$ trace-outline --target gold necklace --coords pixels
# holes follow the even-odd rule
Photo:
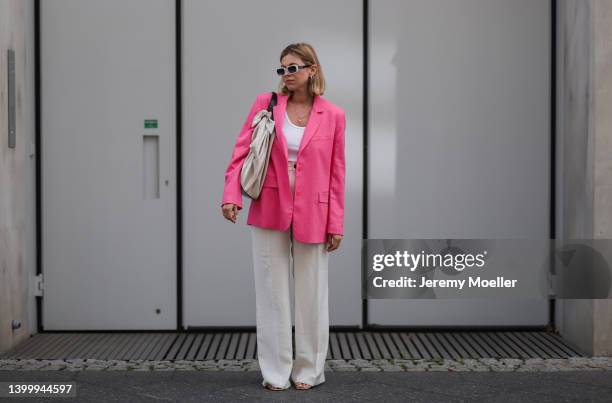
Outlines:
[[[308,116],[309,115],[312,108],[311,106],[310,108],[306,114],[301,117],[298,116],[297,121],[298,123],[302,123]]]

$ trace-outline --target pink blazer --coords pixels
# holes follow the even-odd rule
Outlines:
[[[293,221],[293,238],[303,243],[326,243],[327,234],[343,234],[345,180],[345,130],[346,120],[344,110],[320,96],[314,95],[313,107],[299,147],[294,189],[296,197],[292,198],[287,168],[288,162],[287,142],[282,129],[288,96],[279,93],[274,111],[276,135],[272,148],[268,169],[261,193],[257,200],[251,200],[247,221],[248,225],[284,231],[288,230]],[[253,130],[250,125],[256,113],[267,106],[271,97],[271,92],[259,94],[253,104],[237,138],[231,159],[225,173],[225,181],[222,203],[234,203],[242,210],[242,195],[240,183],[240,171],[249,149],[250,141]]]

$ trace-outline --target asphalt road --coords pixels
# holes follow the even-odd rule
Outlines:
[[[213,372],[191,371],[144,372],[124,371],[0,371],[0,381],[75,381],[77,397],[72,399],[32,398],[0,398],[0,401],[110,401],[150,402],[155,401],[213,401],[217,402],[252,401],[272,401],[349,402],[362,401],[399,402],[472,401],[551,402],[574,401],[612,402],[612,371],[587,371],[536,372],[391,372],[381,373],[345,372],[326,372],[326,382],[307,391],[291,389],[279,392],[266,390],[261,385],[260,372]]]

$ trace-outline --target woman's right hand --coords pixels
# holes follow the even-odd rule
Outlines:
[[[224,217],[228,220],[234,222],[232,223],[236,223],[237,218],[239,209],[237,205],[233,203],[227,203],[222,205],[222,213]]]

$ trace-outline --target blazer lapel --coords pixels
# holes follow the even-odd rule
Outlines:
[[[285,161],[285,165],[287,165],[288,159],[287,141],[282,130],[286,108],[288,96],[278,93],[277,96],[277,104],[273,108],[274,121],[275,125],[276,133],[277,140],[279,140],[279,145],[281,148]]]
[[[316,132],[321,122],[322,113],[324,110],[321,105],[320,96],[316,95],[315,94],[314,98],[312,110],[301,140],[298,152],[298,160],[303,150],[307,145],[313,136]]]
[[[302,152],[318,129],[322,119],[321,115],[324,111],[320,97],[321,96],[315,95],[314,97],[312,110],[301,140],[298,152],[298,159]],[[277,105],[273,107],[274,115],[274,119],[277,138],[279,141],[279,145],[282,149],[285,162],[285,166],[288,159],[287,140],[282,130],[288,99],[288,95],[278,94],[278,101]]]

